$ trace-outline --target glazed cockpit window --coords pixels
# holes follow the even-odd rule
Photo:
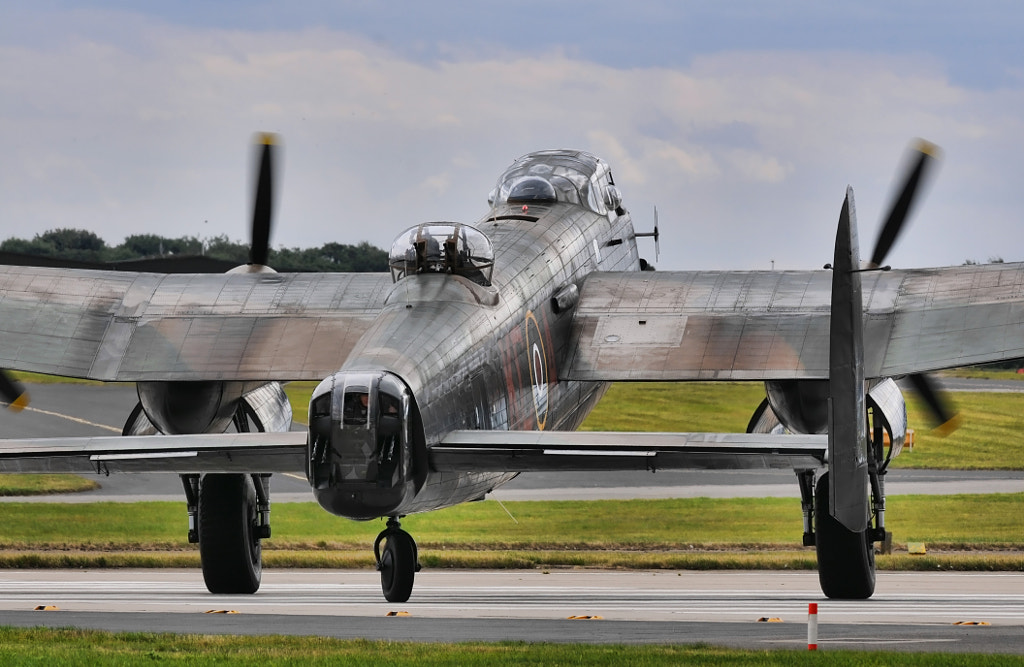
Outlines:
[[[603,214],[607,212],[600,197],[593,192],[592,178],[595,166],[568,153],[555,151],[535,153],[520,159],[503,174],[490,198],[490,204],[539,204],[560,202],[586,206],[596,212]]]
[[[444,273],[462,276],[484,286],[490,286],[494,260],[493,249],[489,239],[473,226],[457,223],[425,223],[402,232],[392,246],[389,256],[389,265],[395,282],[411,275]]]

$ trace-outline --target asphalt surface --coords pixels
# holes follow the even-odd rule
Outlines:
[[[411,601],[393,605],[382,600],[376,572],[330,570],[265,572],[262,589],[253,596],[215,596],[206,592],[198,573],[161,570],[119,571],[0,571],[0,624],[22,626],[72,626],[119,631],[233,634],[279,634],[416,641],[535,641],[605,643],[704,643],[754,649],[807,647],[808,603],[818,603],[818,643],[821,650],[837,649],[1006,653],[1024,654],[1024,591],[1019,574],[879,573],[876,596],[866,601],[833,601],[822,598],[814,573],[711,572],[475,571],[421,571]],[[57,611],[31,611],[42,604],[56,607]],[[387,617],[391,611],[408,615]]]

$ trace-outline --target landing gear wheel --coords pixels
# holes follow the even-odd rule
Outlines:
[[[875,555],[873,542],[870,538],[870,529],[860,532],[850,531],[829,514],[829,476],[826,472],[819,480],[815,489],[814,519],[815,523],[815,538],[820,586],[826,597],[834,599],[867,599],[873,594],[875,586]]]
[[[398,527],[398,521],[392,518],[388,523],[388,528],[379,535],[375,543],[374,548],[378,568],[381,574],[381,584],[385,599],[390,602],[405,602],[410,598],[414,582],[415,573],[421,568],[418,562],[418,549],[411,535]]]
[[[262,570],[262,551],[257,529],[259,517],[255,488],[249,474],[207,474],[201,478],[198,509],[199,543],[204,582],[211,593],[228,594],[251,594],[256,592],[260,585]]]

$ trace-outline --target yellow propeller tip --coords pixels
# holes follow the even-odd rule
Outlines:
[[[929,156],[935,159],[939,159],[941,156],[941,149],[938,145],[923,139],[916,139],[915,146],[914,146],[916,150]]]
[[[278,144],[278,134],[265,132],[257,134],[256,143],[262,145],[268,145],[272,146]]]
[[[956,414],[947,421],[934,429],[934,432],[941,437],[945,437],[949,435],[959,428],[962,423],[962,419],[959,414]]]
[[[29,405],[30,399],[28,393],[24,392],[8,405],[8,408],[12,411],[19,412]]]

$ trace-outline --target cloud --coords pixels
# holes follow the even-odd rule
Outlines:
[[[1022,205],[1017,179],[1022,171],[1024,84],[980,92],[951,83],[936,57],[817,51],[737,51],[701,55],[686,66],[617,67],[572,56],[572,48],[516,51],[513,42],[487,53],[450,47],[445,57],[422,61],[360,35],[327,28],[249,31],[176,25],[134,14],[78,12],[79,24],[106,26],[69,31],[64,40],[0,45],[0,151],[0,237],[27,236],[56,227],[89,227],[114,244],[130,233],[246,236],[249,175],[247,141],[254,130],[273,130],[284,136],[284,166],[275,245],[300,246],[367,240],[386,248],[401,229],[424,220],[474,220],[486,213],[486,197],[499,173],[517,156],[541,148],[575,146],[607,158],[640,228],[649,226],[653,205],[662,212],[662,268],[719,268],[816,267],[830,260],[834,227],[846,183],[857,187],[862,240],[869,245],[904,143],[923,134],[947,148],[948,164],[919,215],[925,233],[910,236],[898,246],[892,260],[909,266],[1024,253],[1024,236],[1015,218]]]

